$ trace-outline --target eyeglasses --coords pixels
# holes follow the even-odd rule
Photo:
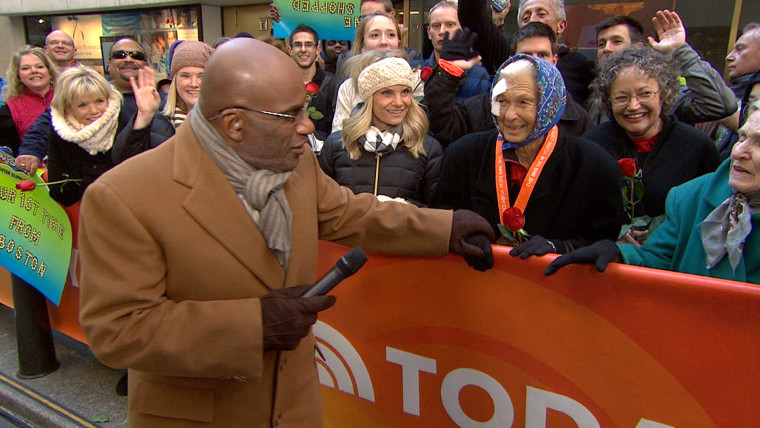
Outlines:
[[[74,43],[70,41],[66,40],[50,40],[46,42],[47,47],[48,46],[64,45],[66,46],[73,47]]]
[[[311,49],[315,48],[316,44],[313,42],[304,42],[306,43],[298,42],[294,42],[292,45],[293,48],[299,49],[306,48]]]
[[[238,106],[231,106],[218,111],[216,115],[206,120],[212,120],[218,117],[225,111],[231,109],[238,109],[246,111],[259,113],[276,117],[281,118],[289,119],[293,121],[298,118],[299,115],[305,113],[305,109],[301,108],[296,115],[285,113],[281,113],[261,110],[251,109],[246,107]]]
[[[646,103],[652,101],[659,92],[660,91],[644,91],[633,95],[633,98],[637,99],[641,103]],[[630,103],[632,97],[628,95],[619,95],[611,98],[610,100],[613,106],[621,107],[626,106]]]
[[[116,50],[111,53],[111,59],[124,59],[128,56],[135,60],[140,61],[144,61],[146,58],[145,53],[140,51],[136,51]]]

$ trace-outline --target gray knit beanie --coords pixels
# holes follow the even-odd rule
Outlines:
[[[412,88],[414,83],[414,77],[409,63],[404,58],[385,58],[368,66],[359,74],[358,81],[359,96],[365,101],[369,99],[376,91],[383,88],[396,85],[403,85]]]
[[[175,49],[171,63],[171,75],[174,77],[179,70],[184,67],[194,67],[205,68],[206,63],[213,51],[213,48],[204,42],[196,41],[183,41]]]

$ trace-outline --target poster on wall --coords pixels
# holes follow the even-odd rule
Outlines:
[[[274,37],[287,38],[296,26],[302,23],[314,28],[321,40],[353,40],[355,29],[359,25],[360,15],[359,0],[352,0],[344,2],[312,0],[297,0],[293,1],[275,0],[274,3],[278,8],[281,18],[280,22],[273,22]]]

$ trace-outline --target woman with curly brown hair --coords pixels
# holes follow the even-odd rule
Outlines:
[[[635,207],[634,217],[645,216],[655,217],[664,213],[666,195],[671,188],[716,169],[720,162],[717,151],[711,139],[707,135],[667,114],[668,109],[676,97],[679,88],[678,73],[666,56],[648,47],[632,46],[609,57],[592,86],[608,115],[613,119],[586,132],[583,137],[598,143],[617,160],[632,159],[643,183],[644,193]],[[623,237],[624,242],[634,243],[645,235],[645,231],[636,232],[636,237],[630,232]]]

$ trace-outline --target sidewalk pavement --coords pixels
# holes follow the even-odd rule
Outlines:
[[[126,416],[127,398],[116,395],[115,385],[124,372],[105,367],[97,361],[87,346],[58,332],[53,333],[57,358],[61,366],[52,373],[36,379],[21,379],[16,376],[18,365],[16,335],[13,309],[0,304],[0,427],[98,427],[117,428],[126,427]]]

